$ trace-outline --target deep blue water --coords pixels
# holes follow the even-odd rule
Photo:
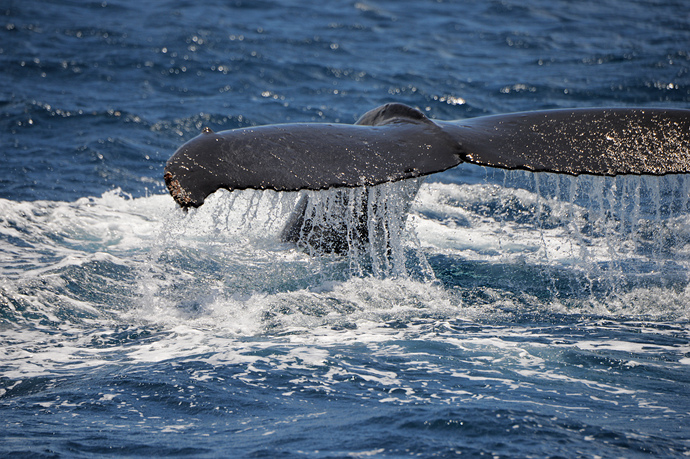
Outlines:
[[[261,124],[301,121],[352,123],[367,110],[391,101],[419,107],[431,118],[448,119],[547,108],[623,106],[690,108],[690,13],[684,1],[267,1],[5,1],[0,4],[0,350],[0,455],[11,457],[172,456],[209,457],[479,457],[684,457],[690,453],[690,186],[686,177],[573,178],[462,166],[426,179],[410,211],[405,234],[396,249],[402,266],[354,256],[312,256],[276,238],[298,195],[294,193],[218,192],[199,210],[183,214],[163,189],[162,166],[175,149],[206,126],[219,130]],[[381,189],[393,199],[401,190],[391,185]]]

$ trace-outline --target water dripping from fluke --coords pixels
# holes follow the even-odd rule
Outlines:
[[[419,178],[366,187],[280,192],[269,190],[218,190],[203,205],[184,214],[179,234],[168,234],[169,252],[181,253],[185,272],[190,273],[189,290],[218,291],[219,297],[265,293],[327,290],[330,282],[348,282],[352,278],[407,279],[441,286],[461,304],[486,304],[525,308],[606,311],[648,311],[654,302],[682,303],[688,295],[690,259],[689,181],[684,175],[596,177],[477,168],[485,172],[485,180],[477,183],[423,183]],[[184,261],[183,246],[192,246],[206,255]]]
[[[429,277],[431,273],[425,263],[414,234],[407,225],[408,210],[421,184],[419,178],[369,187],[335,189],[324,191],[308,191],[303,194],[281,233],[281,240],[295,244],[310,255],[335,254],[347,257],[350,269],[354,275],[372,275],[377,277],[398,276],[416,276]]]
[[[422,247],[439,281],[448,288],[461,290],[470,303],[504,301],[506,292],[514,300],[534,303],[572,305],[592,304],[592,308],[625,310],[641,303],[630,300],[641,292],[659,291],[655,301],[684,301],[688,295],[690,259],[690,207],[688,197],[688,178],[682,175],[657,177],[624,176],[614,177],[571,176],[510,171],[492,175],[492,183],[470,185],[430,184],[431,199],[420,194],[422,204],[411,209],[426,218],[418,232]]]

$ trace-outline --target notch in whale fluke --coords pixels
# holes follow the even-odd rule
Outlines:
[[[325,123],[283,124],[238,129],[220,132],[205,131],[179,148],[165,166],[165,182],[173,197],[182,207],[199,207],[208,195],[219,189],[272,189],[278,191],[315,190],[336,187],[359,187],[406,179],[443,171],[464,162],[493,167],[573,174],[613,175],[624,174],[649,174],[658,175],[690,172],[690,110],[633,108],[550,110],[490,116],[454,121],[431,120],[420,111],[402,104],[388,104],[365,113],[354,125]]]

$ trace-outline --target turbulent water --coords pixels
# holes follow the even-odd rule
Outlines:
[[[215,130],[288,121],[350,122],[376,105],[393,101],[415,105],[432,117],[451,119],[529,109],[595,106],[654,106],[687,108],[690,97],[690,19],[682,2],[407,2],[188,2],[172,0],[152,5],[144,2],[13,2],[1,5],[0,52],[0,158],[0,455],[16,457],[169,456],[210,457],[476,457],[680,457],[690,452],[690,177],[574,177],[462,166],[416,183],[387,184],[364,190],[280,193],[269,191],[216,192],[201,208],[183,212],[164,191],[161,168],[177,147],[207,125]],[[357,207],[341,203],[368,203],[376,237],[367,242],[351,237],[341,253],[323,251],[308,233],[298,243],[282,242],[281,233],[293,210],[306,196],[311,214],[325,222],[357,222]]]

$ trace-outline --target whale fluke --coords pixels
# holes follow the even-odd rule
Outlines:
[[[282,124],[238,129],[214,133],[209,129],[180,147],[166,164],[164,179],[175,201],[184,208],[201,206],[208,195],[219,189],[272,189],[278,191],[315,190],[336,187],[363,187],[426,175],[445,170],[464,162],[500,168],[573,174],[611,175],[626,174],[649,174],[658,175],[690,172],[690,110],[673,109],[621,108],[554,110],[506,114],[451,121],[430,120],[420,111],[402,104],[388,104],[365,113],[354,125],[324,123]]]

